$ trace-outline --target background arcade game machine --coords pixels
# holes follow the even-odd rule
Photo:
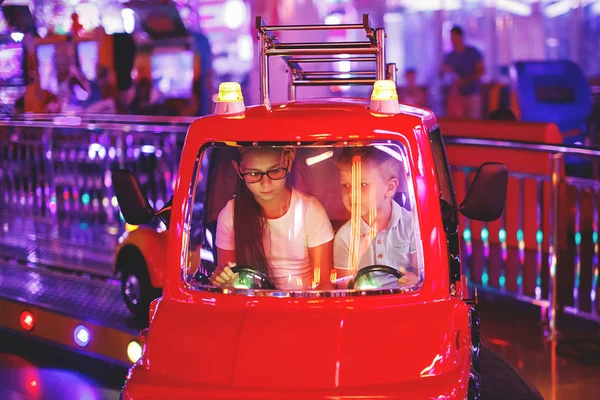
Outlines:
[[[35,35],[35,25],[28,5],[16,5],[9,2],[2,5],[2,17],[6,29],[4,33],[0,38],[0,111],[4,113],[23,112],[24,104],[20,104],[15,108],[17,101],[23,99],[28,81],[28,67],[31,63],[28,59],[27,50],[25,46],[26,35],[28,36]]]
[[[77,70],[78,79],[86,80],[91,83],[96,81],[96,67],[101,66],[108,70],[109,80],[121,93],[131,86],[131,70],[133,57],[135,50],[133,42],[130,36],[125,34],[106,35],[101,28],[91,32],[85,32],[77,36],[54,35],[35,39],[34,70],[39,78],[41,88],[48,91],[57,97],[65,94],[61,92],[61,87],[69,77],[73,75],[73,67]],[[117,113],[114,107],[103,109],[97,106],[85,111],[91,113]],[[117,51],[130,55],[130,60],[125,57],[114,57]],[[129,45],[126,52],[122,50],[124,39],[129,39]],[[67,101],[63,98],[58,98],[60,104]]]
[[[253,26],[252,9],[257,4],[241,0],[211,0],[185,4],[178,3],[179,14],[192,39],[195,52],[200,57],[200,76],[194,80],[194,92],[201,94],[200,108],[199,113],[192,116],[212,114],[215,108],[218,84],[225,81],[234,81],[240,83],[244,98],[253,99],[259,91],[250,87],[250,72],[254,65],[254,54],[256,45],[252,33]],[[271,15],[270,20],[276,20]]]
[[[582,69],[573,62],[565,60],[557,60],[555,61],[531,61],[517,62],[514,67],[515,91],[518,103],[520,119],[525,122],[548,122],[555,123],[559,128],[566,144],[589,145],[594,143],[598,140],[593,137],[595,132],[589,132],[587,119],[591,112],[592,98],[589,84]]]
[[[513,71],[515,95],[518,109],[517,114],[522,122],[540,122],[555,123],[558,127],[563,138],[563,143],[570,145],[578,145],[593,146],[598,144],[598,132],[590,119],[592,111],[592,97],[589,83],[582,69],[572,61],[564,60],[554,60],[552,61],[525,61],[516,63]],[[590,162],[571,157],[566,157],[565,162],[568,175],[585,176],[598,174]]]
[[[198,115],[197,111],[189,108],[199,109],[199,94],[194,89],[194,81],[200,78],[200,57],[194,46],[193,41],[182,21],[174,2],[156,1],[134,1],[124,4],[135,12],[137,21],[141,31],[134,35],[135,41],[138,48],[134,63],[134,75],[136,75],[136,95],[144,97],[142,103],[150,105],[134,107],[133,112],[148,115]]]
[[[23,112],[23,104],[16,106],[17,101],[23,98],[25,92],[27,79],[27,69],[25,53],[22,43],[15,41],[14,36],[0,36],[0,112],[4,114],[16,112]]]

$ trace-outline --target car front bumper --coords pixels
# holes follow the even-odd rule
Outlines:
[[[199,399],[232,400],[230,399],[269,400],[276,399],[305,400],[379,399],[396,399],[400,398],[415,399],[467,399],[468,377],[459,368],[446,375],[420,379],[416,381],[394,383],[369,387],[354,387],[311,389],[292,389],[219,386],[196,382],[192,383],[178,381],[172,378],[156,376],[138,364],[133,367],[122,393],[122,400],[128,400]]]

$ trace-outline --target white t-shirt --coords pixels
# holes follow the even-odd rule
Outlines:
[[[374,233],[365,221],[361,219],[360,234],[360,243],[358,253],[358,261],[357,270],[372,265],[386,265],[398,270],[402,267],[406,268],[415,266],[410,264],[410,255],[416,253],[416,244],[412,218],[412,214],[393,200],[391,217],[387,229]],[[340,228],[335,237],[334,244],[334,267],[340,269],[352,269],[352,261],[349,255],[352,237],[351,221],[349,221]],[[387,284],[397,284],[397,280],[390,275],[378,273],[374,276],[381,276]]]
[[[314,277],[314,272],[310,265],[308,249],[321,245],[330,241],[334,238],[334,233],[326,211],[316,198],[304,194],[292,188],[292,194],[289,208],[285,215],[277,219],[267,219],[266,231],[263,240],[265,251],[271,265],[270,276],[276,287],[283,290],[306,289],[311,287]],[[234,199],[231,199],[220,213],[218,218],[216,238],[216,245],[220,248],[226,250],[235,250],[233,222]]]

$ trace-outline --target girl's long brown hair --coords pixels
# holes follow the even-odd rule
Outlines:
[[[234,219],[233,224],[234,230],[235,252],[236,264],[253,268],[265,274],[269,275],[269,262],[265,250],[263,242],[263,237],[267,227],[265,214],[262,208],[256,201],[243,180],[238,176],[234,206]],[[237,161],[239,162],[242,156],[239,156]]]

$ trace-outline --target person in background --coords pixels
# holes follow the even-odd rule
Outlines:
[[[488,115],[488,120],[503,121],[517,121],[517,119],[514,113],[509,109],[500,108],[502,109],[498,109],[491,111]]]
[[[467,46],[464,41],[464,33],[461,27],[455,26],[451,31],[451,39],[453,51],[445,56],[441,72],[442,78],[445,72],[454,74],[454,79],[448,97],[448,102],[447,113],[449,117],[458,118],[467,118],[476,119],[481,118],[481,89],[480,80],[484,73],[484,67],[481,54],[477,49],[471,46]]]
[[[416,84],[416,73],[415,69],[410,68],[405,70],[405,78],[406,84],[404,87],[400,88],[398,92],[399,100],[402,103],[422,107],[427,107],[427,101],[425,92]]]
[[[24,97],[21,97],[17,99],[14,105],[12,112],[14,114],[24,114],[25,110],[25,102]]]
[[[189,99],[188,105],[181,110],[180,116],[200,116],[201,111],[202,91],[202,85],[201,78],[196,78],[193,82],[192,93]]]
[[[152,82],[147,78],[141,78],[137,83],[135,87],[135,94],[133,99],[130,105],[130,109],[133,114],[140,115],[148,115],[148,111],[152,104],[151,100],[152,86]]]
[[[92,113],[126,113],[128,110],[126,104],[121,100],[121,96],[115,85],[111,82],[109,68],[99,64],[96,67],[96,77],[95,81],[89,83],[91,92],[88,108],[86,111]]]
[[[60,107],[57,100],[57,97],[49,91],[42,88],[40,83],[38,71],[36,69],[31,75],[23,97],[24,102],[23,106],[24,108],[24,112],[39,113],[47,113],[58,112]]]
[[[211,114],[214,110],[214,103],[212,102],[213,88],[213,80],[212,53],[211,47],[208,39],[206,35],[197,29],[196,28],[191,31],[191,35],[194,41],[196,51],[200,56],[201,65],[200,68],[200,75],[194,83],[194,95],[197,99],[198,107],[195,115],[200,116]]]
[[[62,107],[62,112],[84,113],[88,104],[89,96],[89,87],[84,80],[81,80],[74,76],[71,76],[66,83],[66,87],[68,91],[66,101]]]

